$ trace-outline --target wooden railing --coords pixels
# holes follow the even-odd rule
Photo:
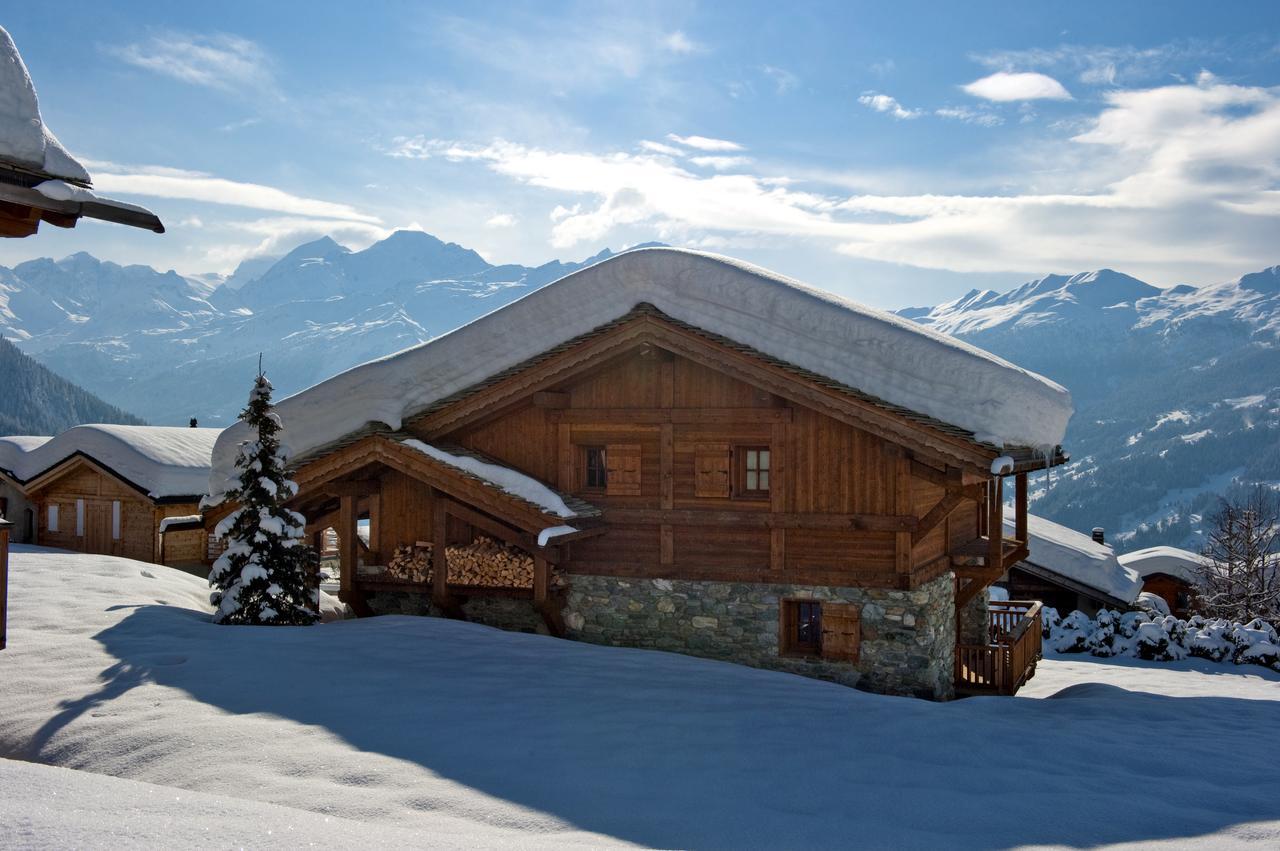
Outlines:
[[[1012,695],[1034,675],[1036,664],[1042,656],[1041,606],[1039,601],[1001,601],[988,604],[991,617],[990,642],[984,645],[956,645],[956,687],[960,692]]]

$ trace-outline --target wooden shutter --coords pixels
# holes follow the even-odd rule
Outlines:
[[[695,496],[701,498],[726,498],[730,496],[730,483],[731,455],[729,443],[701,443],[695,445]]]
[[[857,604],[823,602],[821,611],[822,631],[821,653],[824,658],[837,661],[857,662],[859,658],[861,623],[861,606]]]
[[[606,447],[607,484],[606,494],[610,496],[641,496],[641,446],[637,444],[611,444]]]

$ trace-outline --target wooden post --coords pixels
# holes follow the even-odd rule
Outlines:
[[[534,556],[534,577],[533,592],[535,605],[541,608],[547,604],[549,599],[550,579],[549,562],[541,556]]]
[[[448,609],[448,594],[447,515],[444,495],[433,488],[432,493],[432,568],[433,580],[432,597],[437,606],[443,609]]]
[[[992,480],[989,492],[987,523],[989,542],[987,560],[987,568],[993,571],[998,568],[1002,568],[1003,560],[1003,496],[1002,477],[996,476]]]
[[[915,516],[912,494],[912,478],[910,458],[899,449],[893,454],[894,475],[895,512],[900,516]],[[898,577],[900,588],[909,588],[911,584],[911,575],[913,564],[913,536],[910,531],[895,533],[895,571]]]
[[[7,519],[0,517],[0,651],[6,647],[8,568],[10,533],[12,525]]]
[[[358,521],[357,498],[353,495],[345,495],[340,497],[338,536],[339,540],[340,580],[340,598],[345,602],[352,603],[355,592],[355,579],[358,562]]]
[[[1028,474],[1024,472],[1016,475],[1015,480],[1015,537],[1024,547],[1028,540],[1027,522],[1028,508]]]

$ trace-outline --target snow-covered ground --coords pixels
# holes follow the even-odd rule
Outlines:
[[[804,678],[657,652],[606,648],[437,619],[387,617],[300,628],[223,627],[210,624],[204,583],[180,571],[119,559],[19,547],[12,564],[9,648],[0,657],[0,755],[90,772],[75,773],[0,761],[0,846],[143,845],[401,844],[542,845],[629,843],[666,847],[1000,847],[1168,842],[1182,847],[1280,843],[1280,800],[1271,781],[1280,753],[1273,731],[1280,716],[1280,674],[1249,666],[1048,658],[1021,698],[976,698],[944,704],[878,696]]]

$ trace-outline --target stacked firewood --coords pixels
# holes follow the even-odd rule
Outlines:
[[[472,544],[465,546],[452,546],[447,549],[449,574],[449,583],[454,584],[511,588],[532,587],[534,578],[534,559],[520,550],[503,544],[489,537],[477,536]]]
[[[425,583],[431,581],[431,545],[404,545],[396,548],[387,564],[386,575],[390,578],[400,580]]]

